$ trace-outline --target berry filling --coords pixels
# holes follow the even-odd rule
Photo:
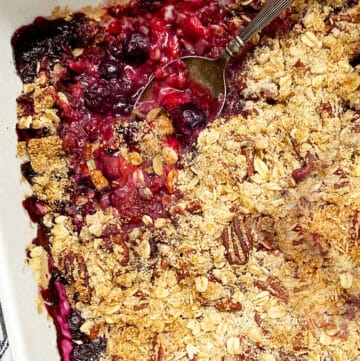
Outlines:
[[[204,118],[201,125],[201,129],[218,114],[222,96],[216,98],[212,96],[209,89],[191,78],[187,66],[183,61],[177,60],[167,66],[163,69],[159,69],[155,72],[153,81],[149,84],[144,93],[146,98],[150,95],[150,100],[145,99],[139,103],[139,109],[146,112],[157,106],[161,106],[169,113],[175,128],[179,131],[181,136],[186,136],[191,139],[197,136],[193,131],[182,131],[178,124],[179,118],[177,114],[182,107],[189,108],[198,108],[197,112],[201,112]],[[198,128],[200,124],[190,128]]]

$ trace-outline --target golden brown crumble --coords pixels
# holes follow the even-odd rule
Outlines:
[[[161,353],[163,361],[182,360],[213,361],[258,360],[262,361],[293,360],[315,361],[322,360],[359,360],[360,339],[359,314],[350,315],[351,303],[359,299],[360,285],[360,197],[360,133],[355,130],[355,110],[360,107],[360,72],[349,64],[350,57],[359,46],[360,25],[333,18],[336,25],[329,32],[323,20],[344,2],[337,0],[325,4],[314,1],[295,3],[298,9],[307,9],[300,22],[286,37],[267,40],[266,44],[257,48],[246,66],[246,109],[250,115],[215,120],[199,136],[196,156],[187,159],[184,167],[170,179],[185,197],[172,206],[176,226],[168,219],[143,218],[144,226],[131,231],[129,247],[115,239],[110,250],[101,235],[108,224],[120,227],[120,221],[109,211],[86,216],[83,228],[76,234],[70,218],[54,213],[47,215],[46,224],[52,229],[50,239],[55,265],[74,281],[66,288],[69,294],[79,293],[77,300],[70,300],[86,321],[80,329],[88,335],[104,335],[107,340],[107,354],[102,361],[158,360]],[[26,150],[35,173],[33,189],[37,197],[52,202],[66,199],[65,187],[69,184],[67,163],[58,136],[50,136],[29,141]],[[156,127],[143,129],[140,154],[122,148],[122,153],[129,163],[137,165],[151,158],[150,172],[161,175],[165,164],[176,164],[178,155],[162,144],[162,139],[173,132],[171,122],[158,108],[147,115]],[[40,73],[36,82],[25,86],[24,93],[34,93],[36,117],[18,119],[20,129],[46,125],[54,135],[58,121],[54,105],[54,93]],[[241,230],[250,231],[252,242],[245,265],[232,262],[223,238],[224,227],[231,227],[234,217],[239,217]],[[46,288],[48,280],[45,250],[39,246],[30,248],[30,262],[41,285]],[[106,180],[98,170],[90,174],[97,189],[106,187]],[[152,258],[151,242],[153,238],[167,240],[158,244],[158,257]],[[356,5],[347,14],[360,16],[360,6]],[[276,104],[269,104],[262,94],[270,95]]]
[[[67,161],[64,154],[60,138],[56,136],[50,136],[44,138],[34,139],[30,140],[27,146],[27,151],[32,168],[36,174],[33,179],[33,183],[32,188],[35,195],[41,200],[46,200],[51,203],[58,201],[66,201],[68,196],[65,188],[69,186]]]

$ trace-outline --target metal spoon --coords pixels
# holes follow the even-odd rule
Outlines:
[[[227,93],[225,71],[230,58],[239,53],[246,42],[254,35],[274,19],[295,0],[269,0],[256,16],[226,47],[224,51],[218,58],[214,59],[198,56],[186,56],[174,61],[182,61],[186,64],[189,74],[189,78],[209,89],[211,96],[218,100],[219,105],[217,113],[217,117],[221,112],[225,103]],[[153,93],[152,89],[156,81],[153,74],[135,102],[134,109],[138,108],[145,103],[153,100]],[[165,66],[164,69],[175,63],[173,61]]]

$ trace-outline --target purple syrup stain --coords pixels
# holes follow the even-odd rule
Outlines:
[[[50,252],[50,247],[51,249],[50,242],[50,238],[48,229],[41,224],[39,224],[37,229],[37,233],[36,237],[33,241],[34,244],[40,246],[41,246],[48,252]]]
[[[57,272],[54,271],[50,280],[48,289],[40,291],[44,301],[48,312],[55,321],[55,324],[57,332],[57,341],[59,350],[60,350],[62,361],[98,361],[106,349],[106,342],[105,338],[101,337],[91,340],[86,336],[82,334],[83,337],[76,343],[73,342],[73,333],[77,327],[77,333],[82,333],[79,329],[83,322],[83,321],[78,310],[72,310],[68,300],[64,284],[58,280]],[[70,325],[72,325],[72,330]]]
[[[67,324],[67,317],[70,312],[70,305],[68,301],[64,285],[58,280],[56,275],[53,271],[49,284],[48,289],[41,290],[41,294],[45,302],[45,306],[48,312],[54,320],[57,333],[57,339],[58,347],[61,353],[62,361],[73,361],[70,356],[73,349],[72,339],[72,335]]]
[[[63,284],[57,281],[56,283],[55,281],[55,286],[59,296],[60,301],[59,305],[60,309],[60,314],[62,318],[62,319],[66,319],[66,316],[70,315],[71,309],[69,302],[68,302],[65,288]],[[70,334],[69,329],[66,322],[63,324],[66,333],[67,332],[68,333],[67,337],[71,337],[71,332]]]
[[[72,361],[71,355],[73,350],[73,344],[70,340],[66,339],[63,339],[61,342],[61,348],[63,361]]]

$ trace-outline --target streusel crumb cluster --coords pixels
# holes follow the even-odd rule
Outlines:
[[[342,12],[342,2],[296,1],[292,13],[301,15],[290,33],[266,41],[255,49],[238,81],[245,84],[243,97],[244,105],[242,114],[212,122],[199,134],[196,149],[180,159],[172,149],[164,146],[162,139],[173,131],[171,122],[160,108],[147,114],[155,128],[144,125],[139,137],[140,151],[136,153],[122,145],[121,154],[129,164],[137,165],[146,162],[155,174],[162,175],[166,165],[182,164],[167,175],[168,186],[182,195],[170,205],[170,216],[153,219],[148,214],[142,217],[142,225],[131,230],[127,244],[112,233],[104,237],[105,228],[122,229],[122,220],[112,208],[84,216],[82,229],[77,229],[69,217],[48,209],[43,222],[50,230],[51,255],[55,267],[68,275],[72,282],[65,286],[69,299],[71,306],[79,310],[84,321],[80,330],[91,338],[104,337],[108,343],[102,361],[179,360],[208,361],[351,361],[360,360],[360,77],[360,67],[352,64],[353,56],[360,51],[360,6],[356,4]],[[24,93],[33,95],[36,115],[18,119],[18,128],[40,128],[45,123],[51,134],[19,145],[36,172],[32,186],[34,194],[49,205],[67,201],[72,182],[67,158],[56,131],[59,122],[54,99],[66,102],[66,95],[54,91],[43,74],[39,74],[35,82],[24,87]],[[46,288],[49,276],[47,251],[40,244],[29,246],[30,261],[42,287]],[[97,190],[107,187],[107,179],[93,167],[92,178]],[[138,183],[142,182],[142,173],[136,173]]]

